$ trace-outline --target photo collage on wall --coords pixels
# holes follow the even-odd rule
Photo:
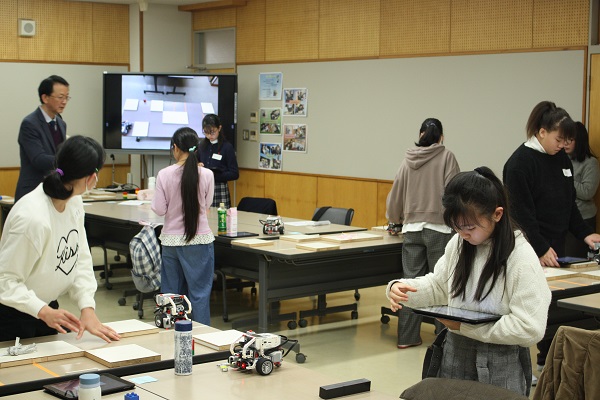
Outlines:
[[[307,153],[307,124],[299,123],[292,121],[293,117],[306,117],[308,110],[308,88],[283,88],[283,73],[279,72],[270,73],[259,73],[259,93],[260,109],[250,113],[250,122],[258,123],[258,130],[247,129],[243,130],[243,140],[258,141],[259,150],[258,165],[259,169],[282,171],[282,156],[283,152],[292,153]],[[279,106],[273,103],[279,101]]]

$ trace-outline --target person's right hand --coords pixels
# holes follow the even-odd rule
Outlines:
[[[539,257],[540,263],[543,266],[556,267],[560,267],[560,266],[557,260],[557,254],[553,249],[551,246],[546,253],[543,256]]]
[[[389,294],[390,298],[390,303],[392,311],[396,312],[398,310],[403,307],[398,303],[408,301],[408,296],[407,292],[416,292],[417,290],[416,288],[400,282],[396,282],[391,286]]]
[[[63,309],[54,309],[46,305],[38,312],[38,318],[45,322],[50,327],[57,330],[60,333],[67,333],[66,328],[74,332],[80,332],[82,328],[79,319],[74,315]]]

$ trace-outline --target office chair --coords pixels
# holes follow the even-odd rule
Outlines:
[[[326,298],[326,294],[321,294],[317,296],[317,307],[310,310],[304,310],[299,312],[299,326],[302,327],[308,326],[305,317],[312,316],[323,316],[330,313],[334,313],[346,311],[351,311],[351,319],[357,319],[358,317],[357,304],[355,303],[332,307],[327,307]],[[313,221],[323,221],[327,220],[334,224],[347,225],[351,225],[354,214],[354,208],[342,208],[327,206],[316,208],[312,218]],[[354,295],[356,301],[360,300],[360,294],[356,288]]]
[[[243,281],[237,278],[233,279],[227,279],[226,275],[233,273],[228,266],[216,265],[215,268],[215,272],[222,282],[223,300],[223,318],[224,322],[228,322],[228,312],[226,294],[228,288],[234,288],[239,291],[242,291],[244,287],[251,287],[251,294],[255,296],[257,292],[255,282],[249,281]],[[237,207],[238,211],[250,212],[271,215],[278,215],[277,208],[275,200],[268,198],[245,197],[240,200]]]

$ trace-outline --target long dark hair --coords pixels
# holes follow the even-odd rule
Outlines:
[[[589,137],[588,132],[585,126],[580,122],[575,122],[575,146],[571,155],[571,159],[576,160],[582,162],[587,158],[593,157],[596,158],[590,147],[589,142]]]
[[[503,207],[503,215],[496,224],[491,236],[492,244],[490,255],[485,264],[477,285],[474,300],[479,301],[485,299],[501,276],[506,276],[508,258],[515,246],[514,224],[511,220],[507,193],[502,183],[488,167],[479,167],[473,171],[458,173],[448,184],[443,195],[442,202],[445,209],[443,217],[446,224],[456,230],[465,223],[476,224],[480,216],[491,218],[497,207]],[[451,292],[453,297],[461,296],[465,300],[467,283],[471,276],[476,250],[475,246],[463,240],[460,246],[460,253],[453,277]],[[490,281],[489,289],[484,295],[485,285]]]
[[[56,199],[64,200],[69,198],[73,192],[73,188],[72,181],[89,176],[99,171],[104,164],[105,158],[105,153],[103,148],[98,142],[91,138],[77,135],[66,140],[59,149],[56,155],[55,162],[55,170],[45,177],[43,181],[43,190],[49,196]]]
[[[562,108],[556,106],[555,103],[548,101],[542,101],[535,106],[529,117],[526,125],[527,137],[528,139],[536,135],[542,128],[549,132],[556,130],[558,130],[560,135],[565,139],[571,139],[575,137],[575,124],[567,112],[567,111]]]
[[[207,114],[203,119],[202,123],[202,127],[203,131],[207,129],[215,129],[213,128],[221,129],[217,138],[218,142],[218,148],[220,149],[223,142],[227,140],[222,132],[222,127],[220,119],[217,114]],[[200,147],[203,149],[210,145],[210,140],[206,137],[200,141]]]
[[[426,147],[436,143],[439,143],[440,139],[443,134],[443,128],[441,123],[438,119],[434,118],[427,118],[422,124],[420,130],[420,136],[419,141],[414,144],[417,146],[422,147]]]
[[[182,210],[184,217],[184,221],[186,242],[192,240],[196,233],[198,224],[198,217],[201,211],[200,209],[198,189],[200,175],[198,169],[197,160],[194,153],[198,146],[199,138],[195,130],[187,127],[176,130],[171,140],[171,148],[175,145],[183,152],[189,154],[183,166],[183,170],[181,184]]]

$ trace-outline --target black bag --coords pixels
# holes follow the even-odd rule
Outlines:
[[[446,328],[439,333],[434,341],[427,349],[424,360],[423,365],[422,375],[422,379],[434,377],[437,377],[438,373],[441,363],[443,352],[443,346],[444,342],[448,329]]]

